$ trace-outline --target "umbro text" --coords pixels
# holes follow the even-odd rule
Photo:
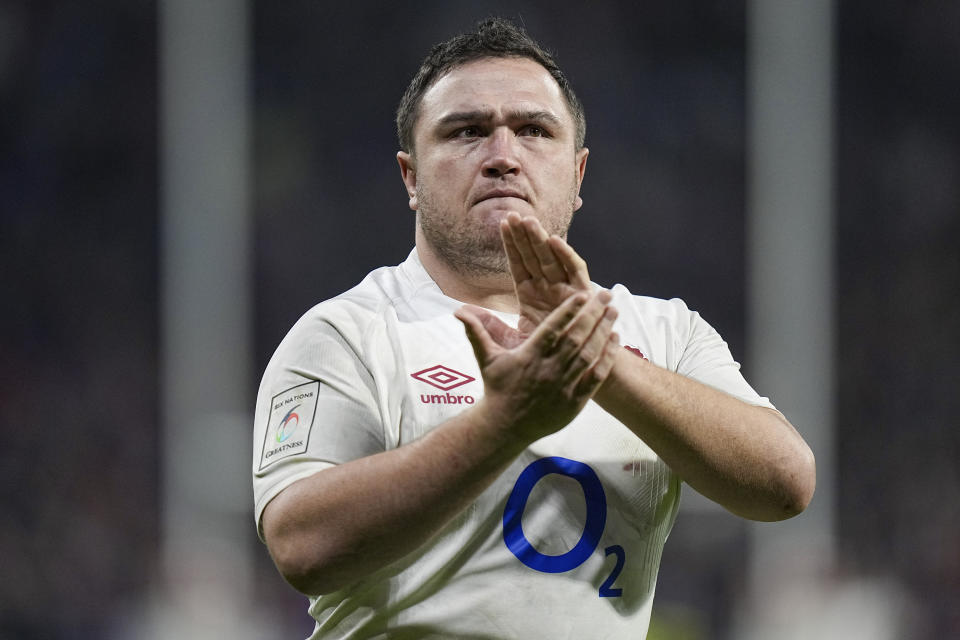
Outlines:
[[[420,394],[421,402],[425,404],[463,404],[472,405],[475,401],[473,397],[468,395],[458,395],[448,393],[444,394]]]

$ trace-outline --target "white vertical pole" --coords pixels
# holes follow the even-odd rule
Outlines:
[[[817,493],[807,511],[789,522],[753,525],[750,585],[755,607],[791,584],[811,584],[829,573],[835,557],[834,382],[833,52],[834,48],[833,9],[831,0],[750,0],[748,7],[748,282],[749,376],[764,395],[769,395],[781,411],[795,424],[817,455]]]
[[[159,6],[161,157],[161,262],[162,436],[161,555],[164,585],[161,611],[154,611],[151,638],[244,638],[252,632],[247,622],[252,586],[252,523],[250,519],[251,339],[249,159],[249,9],[245,0],[162,0]]]

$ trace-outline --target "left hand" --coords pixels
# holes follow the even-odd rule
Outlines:
[[[519,331],[522,335],[530,335],[551,312],[570,296],[580,291],[589,293],[592,289],[586,263],[563,239],[556,235],[549,236],[538,220],[531,216],[521,218],[519,214],[511,212],[499,225],[520,308]]]

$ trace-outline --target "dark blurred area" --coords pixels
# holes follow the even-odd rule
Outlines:
[[[430,46],[491,13],[515,19],[552,50],[586,106],[590,155],[583,197],[570,237],[600,284],[625,283],[636,293],[683,298],[717,327],[741,362],[745,354],[746,18],[744,3],[527,2],[453,6],[443,2],[331,4],[301,1],[253,4],[255,378],[249,381],[251,414],[260,373],[287,328],[311,305],[350,287],[376,266],[401,262],[413,244],[413,222],[398,175],[393,113],[403,89]],[[72,3],[0,1],[0,328],[0,487],[4,516],[1,522],[0,638],[112,638],[116,616],[147,596],[157,581],[159,537],[159,236],[157,4],[145,1]],[[840,572],[897,580],[919,610],[918,640],[960,636],[960,339],[960,3],[941,0],[923,3],[837,2],[836,97],[837,520]],[[665,554],[654,614],[681,605],[700,614],[708,638],[728,638],[730,609],[743,588],[746,538],[732,515],[709,545],[694,533],[703,524],[682,514]],[[288,613],[291,633],[309,633],[305,601],[284,584],[259,546],[256,598]]]
[[[108,3],[2,2],[0,6],[0,278],[4,313],[0,314],[0,486],[4,516],[0,522],[0,545],[3,555],[0,585],[0,638],[94,638],[103,633],[112,608],[144,591],[154,567],[157,541],[157,210],[156,19],[150,2]]]

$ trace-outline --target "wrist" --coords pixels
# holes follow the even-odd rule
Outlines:
[[[604,406],[617,393],[617,389],[620,385],[620,379],[625,369],[631,365],[630,358],[635,357],[628,352],[626,347],[619,347],[614,357],[614,363],[609,373],[592,398],[599,405]]]
[[[477,446],[489,448],[491,453],[501,454],[511,457],[516,456],[536,438],[531,438],[526,435],[528,430],[523,429],[521,425],[515,424],[516,416],[504,408],[498,406],[484,397],[478,400],[476,404],[461,415],[468,418],[468,423],[471,429],[476,435],[474,441]]]
[[[654,365],[638,350],[625,346],[618,349],[613,366],[603,383],[594,395],[594,401],[609,412],[625,394],[629,394],[628,389],[632,389],[634,395],[638,388],[636,381],[638,376],[644,376],[644,371]]]

